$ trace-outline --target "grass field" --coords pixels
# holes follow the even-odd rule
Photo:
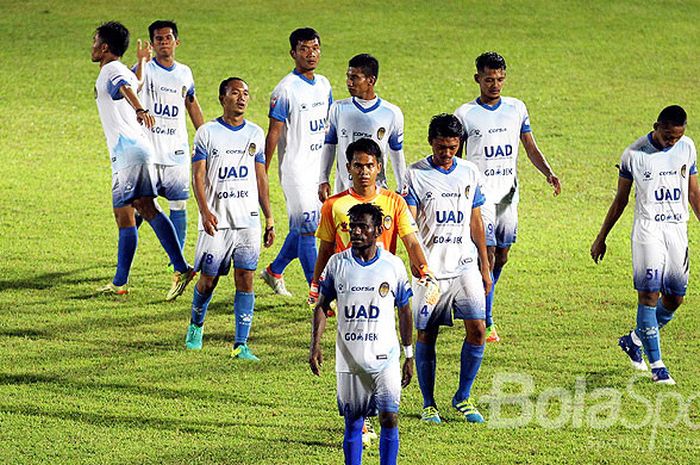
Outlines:
[[[664,358],[679,384],[671,389],[635,379],[615,340],[634,323],[635,307],[628,238],[632,215],[628,210],[608,240],[608,255],[602,265],[594,265],[587,252],[613,195],[617,176],[615,166],[624,147],[649,130],[661,107],[679,102],[691,115],[687,134],[697,139],[700,116],[699,3],[695,1],[641,2],[398,2],[275,2],[171,1],[165,6],[127,0],[112,4],[85,1],[3,2],[0,19],[0,108],[0,463],[342,464],[342,420],[336,415],[332,325],[325,336],[326,367],[321,379],[311,376],[307,364],[310,313],[303,303],[306,290],[298,262],[290,267],[286,279],[295,299],[275,298],[258,280],[256,313],[251,343],[263,362],[255,365],[234,362],[228,357],[233,337],[233,280],[222,281],[211,305],[201,353],[184,351],[191,291],[171,305],[163,301],[170,279],[166,258],[149,227],[142,228],[131,280],[133,291],[125,301],[96,297],[93,290],[113,277],[118,235],[111,214],[109,160],[93,97],[98,67],[88,59],[93,31],[103,20],[118,19],[130,28],[134,42],[155,18],[177,19],[182,39],[177,58],[191,66],[206,119],[220,115],[216,92],[219,81],[232,74],[247,78],[253,96],[248,117],[266,128],[267,100],[274,85],[292,68],[286,37],[293,28],[310,24],[322,34],[323,54],[319,72],[331,80],[336,98],[345,98],[344,75],[347,60],[356,53],[371,52],[381,61],[378,94],[402,108],[406,119],[405,149],[409,162],[427,154],[427,124],[430,117],[476,97],[472,59],[484,50],[497,49],[509,62],[506,93],[526,101],[537,140],[563,183],[563,194],[555,200],[541,175],[521,157],[520,235],[498,287],[495,314],[504,342],[489,346],[474,391],[489,424],[466,425],[448,407],[457,379],[461,331],[446,329],[439,340],[437,398],[447,422],[431,429],[419,422],[420,394],[416,381],[404,391],[401,409],[401,463],[632,463],[652,459],[657,463],[697,463],[700,456],[700,371],[698,257],[700,233],[695,217],[690,223],[691,281],[686,303],[663,335]],[[505,378],[531,384],[520,406],[497,412],[498,383]],[[260,263],[267,263],[280,246],[286,220],[276,171],[271,177],[274,210],[281,234],[279,244],[264,252]],[[196,236],[196,204],[191,200],[187,257],[192,258]],[[365,463],[378,463],[378,451],[365,451]],[[124,61],[134,60],[133,45]],[[507,392],[520,392],[516,381]]]

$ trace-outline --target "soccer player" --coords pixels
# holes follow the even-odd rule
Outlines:
[[[481,208],[493,281],[491,291],[486,299],[487,342],[496,342],[500,340],[493,321],[492,308],[496,284],[507,261],[510,248],[516,241],[517,229],[517,209],[519,198],[519,185],[517,175],[517,160],[520,141],[530,161],[542,173],[557,195],[561,192],[561,185],[536,143],[530,124],[528,112],[523,101],[510,97],[502,97],[501,93],[506,77],[506,62],[502,56],[494,52],[485,52],[476,59],[476,72],[474,79],[480,88],[480,97],[458,108],[455,113],[463,125],[466,159],[475,163],[484,178],[483,191],[486,202]]]
[[[200,127],[195,135],[193,163],[195,197],[199,206],[199,235],[196,251],[195,269],[202,272],[194,290],[191,319],[186,338],[186,348],[193,350],[201,349],[203,325],[208,306],[220,276],[227,275],[233,260],[236,291],[234,301],[236,329],[233,355],[238,358],[257,361],[257,357],[248,349],[247,342],[253,316],[255,302],[253,280],[260,252],[260,224],[258,204],[265,217],[264,246],[269,247],[274,242],[274,222],[270,208],[268,179],[265,168],[263,129],[244,118],[249,101],[249,87],[241,78],[231,77],[221,82],[219,89],[219,100],[223,108],[223,116]]]
[[[638,295],[636,326],[630,333],[619,338],[618,344],[629,357],[634,368],[646,372],[647,366],[642,356],[642,346],[650,363],[653,381],[662,384],[676,384],[661,358],[659,330],[668,324],[683,301],[688,281],[688,253],[687,222],[689,218],[688,203],[696,214],[700,219],[700,191],[697,180],[696,149],[692,140],[684,135],[687,119],[685,110],[676,104],[662,110],[653,126],[653,131],[634,142],[622,154],[616,195],[607,213],[599,233],[591,247],[591,256],[597,264],[606,254],[606,238],[626,207],[633,183],[636,194],[634,219],[631,238],[634,285]]]
[[[175,50],[181,44],[176,23],[168,20],[159,20],[152,23],[149,27],[150,44],[146,43],[144,48],[139,45],[137,52],[138,61],[133,71],[141,81],[139,98],[155,117],[155,125],[151,128],[150,135],[155,151],[154,161],[160,183],[159,194],[169,201],[169,217],[175,228],[181,249],[184,250],[187,228],[187,201],[190,189],[190,153],[186,122],[186,110],[195,129],[199,128],[204,122],[201,108],[195,94],[195,87],[192,73],[189,67],[175,60]],[[155,52],[155,56],[151,60],[151,47]]]
[[[343,157],[349,144],[360,138],[371,138],[380,145],[382,156],[382,170],[377,177],[381,187],[388,188],[385,172],[388,154],[390,155],[397,184],[400,192],[406,167],[403,148],[404,117],[399,107],[379,98],[373,90],[378,77],[379,64],[376,58],[368,54],[361,54],[353,57],[348,64],[346,84],[351,97],[336,101],[331,105],[329,116],[329,127],[325,138],[322,159],[321,177],[319,181],[319,199],[323,202],[330,196],[329,178],[332,166],[336,158],[336,151],[339,155],[336,163],[335,194],[349,189],[352,185]]]
[[[349,211],[349,229],[351,241],[351,248],[333,256],[325,269],[326,278],[322,283],[319,301],[314,310],[309,362],[313,373],[319,377],[323,358],[320,343],[325,327],[330,302],[337,299],[338,315],[336,347],[337,403],[340,415],[344,417],[345,429],[343,445],[346,465],[360,465],[362,458],[362,426],[364,417],[378,414],[381,427],[379,448],[381,464],[396,464],[399,449],[398,416],[401,388],[409,384],[413,374],[412,319],[409,303],[411,292],[403,263],[399,258],[377,246],[377,241],[383,230],[384,215],[379,207],[369,204],[356,204]],[[399,365],[400,351],[396,333],[394,307],[399,308],[399,330],[406,359],[401,370]]]
[[[279,156],[279,178],[285,196],[289,221],[289,232],[275,260],[261,273],[261,277],[277,294],[291,296],[286,288],[282,273],[291,261],[298,257],[308,283],[312,280],[317,253],[314,234],[318,225],[320,205],[317,194],[321,155],[327,123],[328,111],[332,98],[330,83],[326,78],[314,73],[319,61],[321,50],[320,36],[313,28],[302,28],[292,32],[290,36],[290,53],[295,63],[295,69],[284,78],[273,91],[270,103],[269,126],[265,147],[266,165],[269,169],[276,146]]]
[[[129,44],[129,31],[119,22],[106,22],[96,29],[91,54],[92,61],[100,64],[101,69],[95,85],[96,102],[109,149],[112,168],[112,195],[113,209],[119,233],[117,270],[113,281],[99,291],[106,293],[124,295],[128,293],[127,285],[129,273],[137,245],[137,232],[134,209],[150,224],[168,255],[175,269],[173,284],[165,299],[172,300],[180,296],[195,274],[193,268],[189,266],[182,254],[172,222],[160,210],[155,200],[159,188],[155,168],[152,163],[153,149],[146,133],[140,124],[149,129],[154,126],[155,121],[149,110],[144,108],[136,94],[137,82],[136,76],[120,61]]]
[[[474,404],[470,392],[483,358],[485,338],[485,296],[491,284],[485,237],[480,208],[486,202],[480,187],[481,175],[473,163],[456,158],[463,135],[463,128],[458,118],[447,113],[432,117],[429,127],[428,141],[432,149],[432,155],[409,166],[405,183],[405,198],[418,224],[419,234],[428,253],[428,262],[442,291],[439,301],[435,305],[428,301],[422,287],[417,287],[412,304],[415,323],[418,331],[416,350],[416,363],[420,388],[424,399],[422,420],[431,423],[441,422],[434,396],[436,361],[436,342],[440,325],[453,326],[453,318],[463,320],[466,333],[461,352],[459,385],[451,404],[470,422],[483,422],[483,418]]]

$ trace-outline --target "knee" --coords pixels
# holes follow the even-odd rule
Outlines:
[[[493,270],[496,259],[495,247],[488,247],[487,252],[490,268]]]
[[[431,344],[431,345],[435,343],[437,338],[437,332],[428,331],[422,330],[417,330],[417,341],[426,344]]]
[[[471,320],[466,322],[465,321],[466,331],[466,340],[470,343],[476,345],[484,345],[486,336],[485,320]]]
[[[155,201],[155,199],[144,197],[136,199],[133,203],[133,206],[138,212],[146,221],[150,221],[155,217],[159,210]]]
[[[662,300],[665,308],[669,311],[674,311],[678,309],[684,300],[684,296],[668,295],[664,295]]]
[[[384,412],[380,412],[379,417],[379,423],[382,428],[396,428],[398,425],[398,414],[394,413]]]
[[[214,289],[216,284],[215,277],[208,276],[203,274],[201,274],[196,286],[198,291],[202,294],[207,294],[212,293]]]
[[[248,292],[253,292],[253,282],[254,272],[249,270],[235,269],[234,272],[234,277],[236,289],[237,291]]]
[[[503,268],[507,262],[508,260],[508,249],[499,248],[495,254],[495,262],[494,267],[497,268]]]
[[[638,291],[638,304],[646,306],[655,307],[657,304],[659,296],[659,292],[648,292]]]

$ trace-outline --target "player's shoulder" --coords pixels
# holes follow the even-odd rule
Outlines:
[[[479,170],[476,164],[471,161],[461,158],[456,157],[452,159],[457,163],[457,167],[460,171],[465,172],[472,174],[478,174]]]
[[[396,270],[400,272],[402,270],[405,272],[404,262],[397,256],[393,254],[389,251],[385,249],[378,249],[380,256],[380,260],[384,261],[391,267]]]
[[[501,96],[502,104],[505,108],[511,107],[518,110],[522,110],[526,109],[525,103],[521,100],[517,98],[508,96]]]
[[[263,135],[264,137],[264,131],[261,126],[250,120],[246,119],[245,120],[246,126],[248,127],[248,131],[253,133],[256,135]]]
[[[693,140],[693,139],[688,136],[684,135],[680,139],[677,143],[678,144],[683,144],[693,149],[695,149],[695,144]]]
[[[383,107],[388,110],[394,113],[394,114],[398,114],[402,115],[403,114],[399,106],[388,101],[384,99],[381,99],[381,107]]]
[[[285,75],[278,83],[274,88],[273,93],[279,92],[293,86],[298,78],[296,74],[292,71]]]
[[[324,86],[331,87],[330,81],[324,76],[319,74],[315,74],[314,76],[314,80],[318,83]]]
[[[201,125],[196,131],[196,133],[200,134],[207,133],[214,131],[221,127],[221,125],[218,120],[218,117],[217,119],[213,119],[206,122]]]
[[[383,188],[379,188],[379,195],[388,199],[392,201],[393,202],[405,203],[405,201],[403,197],[399,194],[393,191]]]
[[[428,159],[430,157],[425,157],[413,163],[408,166],[408,170],[413,171],[423,171],[431,169],[431,167],[430,163]]]
[[[340,192],[329,197],[323,202],[322,208],[329,208],[333,209],[337,205],[339,201],[349,198],[353,198],[349,190],[344,191]]]
[[[476,99],[474,99],[460,106],[455,110],[454,114],[459,117],[464,116],[472,111],[481,108]]]
[[[353,106],[352,97],[336,100],[331,104],[331,108],[336,108],[341,111],[353,108]]]

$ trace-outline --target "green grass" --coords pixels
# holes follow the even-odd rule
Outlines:
[[[596,267],[587,253],[615,190],[615,165],[623,148],[648,130],[662,106],[679,102],[690,114],[689,136],[697,138],[700,114],[698,2],[440,2],[288,2],[170,2],[164,6],[126,0],[112,6],[97,2],[3,2],[0,30],[4,45],[0,52],[0,158],[0,463],[340,464],[343,421],[336,415],[332,324],[323,342],[327,362],[320,380],[308,371],[309,312],[302,303],[306,290],[298,264],[291,265],[286,279],[295,299],[275,299],[259,280],[251,344],[263,361],[257,365],[233,363],[228,356],[233,336],[233,280],[222,280],[210,309],[201,353],[188,353],[183,350],[191,291],[172,305],[162,301],[170,280],[165,257],[150,229],[142,228],[132,275],[133,293],[124,301],[96,297],[93,289],[111,279],[116,259],[116,229],[111,215],[109,162],[92,94],[98,67],[88,61],[93,29],[105,19],[121,19],[141,39],[153,18],[172,17],[179,22],[183,41],[177,57],[192,67],[206,119],[219,115],[216,89],[221,79],[235,74],[248,80],[253,98],[248,117],[266,128],[267,100],[274,85],[292,68],[286,36],[295,27],[312,24],[323,36],[323,57],[319,71],[331,80],[336,98],[345,97],[344,74],[348,58],[357,53],[372,52],[382,62],[378,93],[403,109],[406,121],[405,149],[409,162],[427,154],[426,129],[430,117],[474,98],[477,88],[472,80],[474,56],[487,49],[499,50],[509,60],[507,93],[527,102],[537,140],[564,184],[563,194],[555,199],[540,174],[521,157],[520,235],[498,288],[496,315],[503,343],[489,346],[475,390],[487,419],[493,414],[488,403],[496,377],[510,372],[531,377],[534,387],[528,398],[533,406],[548,389],[559,388],[572,397],[533,410],[546,416],[512,429],[465,425],[447,408],[457,380],[461,331],[447,330],[440,336],[437,399],[448,422],[432,429],[419,423],[420,395],[416,381],[404,393],[401,409],[401,463],[615,463],[641,461],[651,455],[658,463],[690,463],[698,460],[700,432],[684,423],[669,427],[648,425],[635,429],[624,425],[644,419],[646,402],[657,402],[660,392],[674,393],[686,400],[700,391],[698,291],[696,262],[691,260],[691,283],[686,304],[663,334],[664,358],[680,385],[667,390],[639,379],[631,395],[626,389],[632,373],[614,342],[634,321],[635,297],[631,284],[628,211],[610,236],[608,257]],[[595,428],[589,417],[603,401],[591,393],[606,387],[622,393],[620,417],[609,427]],[[279,244],[264,252],[260,263],[267,263],[280,246],[286,221],[282,194],[275,173],[271,176],[274,211],[280,228]],[[196,205],[191,201],[187,256],[192,257],[196,235]],[[695,257],[700,234],[694,218],[690,225],[691,257]],[[561,412],[574,414],[561,427],[547,427]],[[689,419],[700,424],[700,402],[690,404]],[[587,383],[583,403],[573,397],[578,381]],[[673,421],[673,400],[666,399],[664,423]],[[367,464],[379,461],[375,448],[364,453]]]

